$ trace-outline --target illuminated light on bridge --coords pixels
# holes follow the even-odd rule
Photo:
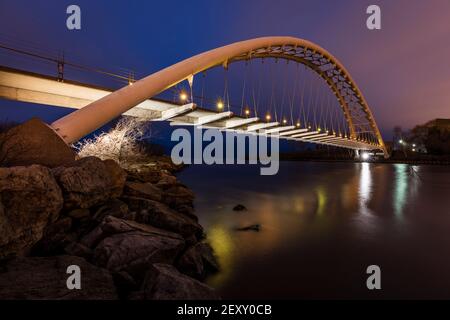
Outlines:
[[[370,154],[367,152],[363,152],[361,155],[362,160],[366,161],[370,159]]]
[[[183,91],[181,91],[179,95],[179,99],[182,103],[183,102],[187,101],[188,97],[187,93]]]

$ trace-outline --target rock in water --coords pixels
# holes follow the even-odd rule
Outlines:
[[[34,299],[62,299],[66,300],[75,299],[91,299],[108,300],[117,299],[117,295],[112,276],[104,269],[93,266],[81,258],[72,256],[56,256],[54,257],[46,257],[18,258],[7,263],[0,273],[0,299],[23,299],[27,300]],[[81,271],[81,290],[70,290],[67,286],[67,279],[71,275],[67,273],[67,268],[71,265],[75,265],[80,267]]]
[[[20,254],[27,250],[39,240],[42,238],[46,226],[56,220],[63,205],[63,197],[60,189],[52,175],[51,170],[39,165],[34,165],[27,167],[22,167],[0,168],[0,209],[0,258],[10,255]]]
[[[237,231],[254,231],[259,232],[261,228],[261,225],[259,224],[254,224],[249,226],[236,228]]]
[[[118,197],[122,192],[126,177],[126,173],[118,164],[111,160],[103,161],[95,157],[87,157],[76,161],[69,166],[59,167],[53,170],[54,175],[62,189],[64,197],[64,205],[67,209],[82,208],[88,208],[92,206],[97,205],[111,198]]]
[[[234,208],[233,206],[233,211],[246,211],[247,209],[244,205],[240,204],[236,205]]]
[[[143,299],[164,300],[217,300],[221,297],[216,293],[214,289],[198,281],[180,273],[176,268],[171,265],[163,264],[153,264],[147,275],[143,285]]]
[[[25,166],[34,164],[38,164],[50,167],[55,167],[70,163],[75,160],[75,153],[54,130],[38,118],[33,119],[12,128],[0,136],[0,163],[6,166]]]

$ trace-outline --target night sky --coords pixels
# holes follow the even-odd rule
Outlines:
[[[390,139],[392,128],[396,125],[408,128],[435,118],[450,117],[450,0],[421,1],[417,0],[376,1],[354,0],[330,1],[272,0],[246,1],[238,0],[216,1],[99,1],[59,1],[0,0],[0,43],[34,44],[51,52],[64,51],[67,57],[85,64],[116,70],[133,69],[141,77],[201,52],[236,41],[262,36],[275,35],[289,35],[313,41],[328,50],[345,65],[363,92],[385,137]],[[56,119],[69,110],[49,107],[41,108],[33,105],[2,100],[0,104],[1,118],[21,121],[34,116],[39,116],[48,121]],[[372,32],[366,28],[366,7],[371,4],[378,4],[382,11],[382,30]],[[66,7],[71,4],[80,5],[82,13],[82,31],[69,31],[66,27]],[[26,68],[18,59],[11,62],[9,55],[0,52],[0,64]]]

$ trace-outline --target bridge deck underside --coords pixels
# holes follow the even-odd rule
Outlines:
[[[276,122],[266,123],[256,117],[250,118],[239,117],[229,111],[219,112],[198,108],[193,104],[180,105],[172,102],[149,99],[131,109],[123,114],[140,118],[144,120],[157,121],[167,120],[174,126],[178,125],[189,126],[202,126],[202,128],[213,128],[228,131],[233,131],[244,134],[265,134],[277,138],[358,150],[380,150],[380,146],[377,144],[321,132],[314,131],[304,128],[293,128],[293,126],[281,125]],[[60,82],[53,78],[12,69],[0,67],[0,98],[12,100],[79,109],[98,99],[107,95],[112,91],[70,81]]]

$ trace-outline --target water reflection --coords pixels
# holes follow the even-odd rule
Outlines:
[[[233,266],[233,262],[235,250],[235,246],[233,238],[230,229],[222,225],[218,224],[211,227],[208,231],[208,240],[211,245],[214,249],[219,263],[221,267],[221,272],[215,275],[211,280],[211,284],[215,286],[219,286],[223,284],[231,275],[234,269]]]
[[[372,187],[371,164],[367,163],[361,163],[361,169],[359,183],[359,188],[358,192],[359,196],[359,203],[360,213],[365,216],[372,214],[368,206],[370,199],[371,201]]]
[[[407,192],[408,186],[408,172],[407,174],[408,165],[404,164],[394,164],[395,174],[395,178],[393,198],[394,211],[395,215],[399,218],[403,218],[403,211],[406,201]]]
[[[362,266],[376,258],[376,262],[382,265],[394,262],[403,268],[395,277],[400,278],[405,273],[404,261],[412,262],[419,253],[423,255],[421,261],[428,261],[433,250],[446,249],[438,243],[450,243],[450,218],[448,214],[450,187],[450,170],[440,167],[436,174],[428,167],[363,163],[358,164],[322,163],[282,163],[279,174],[271,177],[262,177],[250,170],[235,172],[236,168],[222,167],[209,168],[194,166],[182,172],[180,179],[195,191],[196,197],[196,212],[219,259],[222,271],[207,281],[226,298],[273,298],[276,293],[284,294],[288,297],[309,297],[314,288],[336,288],[336,294],[345,291],[353,297],[355,288],[348,279],[347,269],[356,270],[355,281],[360,281]],[[246,226],[257,223],[261,225],[261,232],[236,232],[236,226]],[[339,265],[344,277],[326,278],[329,266]],[[444,260],[447,254],[441,253],[442,259],[426,265],[431,269],[435,266],[450,268],[450,261]],[[245,205],[249,211],[236,212],[231,209],[238,203]],[[417,272],[422,275],[425,265],[417,263]],[[434,248],[425,250],[421,253],[420,248]],[[405,232],[399,232],[399,225]],[[408,265],[408,271],[415,267]],[[348,282],[339,282],[343,278]],[[433,215],[424,214],[432,211]]]
[[[393,204],[395,216],[401,220],[403,219],[405,207],[407,203],[409,198],[414,198],[419,189],[420,185],[420,166],[412,166],[405,164],[394,164],[395,174],[394,186],[393,199]]]
[[[373,194],[373,185],[372,170],[374,170],[373,164],[367,163],[361,163],[359,173],[359,179],[357,187],[358,214],[354,219],[357,223],[358,229],[365,237],[375,237],[378,223],[377,221],[378,217],[373,213],[370,207],[371,202]]]
[[[317,206],[316,215],[321,216],[325,213],[326,208],[327,204],[327,195],[326,191],[323,186],[319,186],[316,190],[317,200]]]

